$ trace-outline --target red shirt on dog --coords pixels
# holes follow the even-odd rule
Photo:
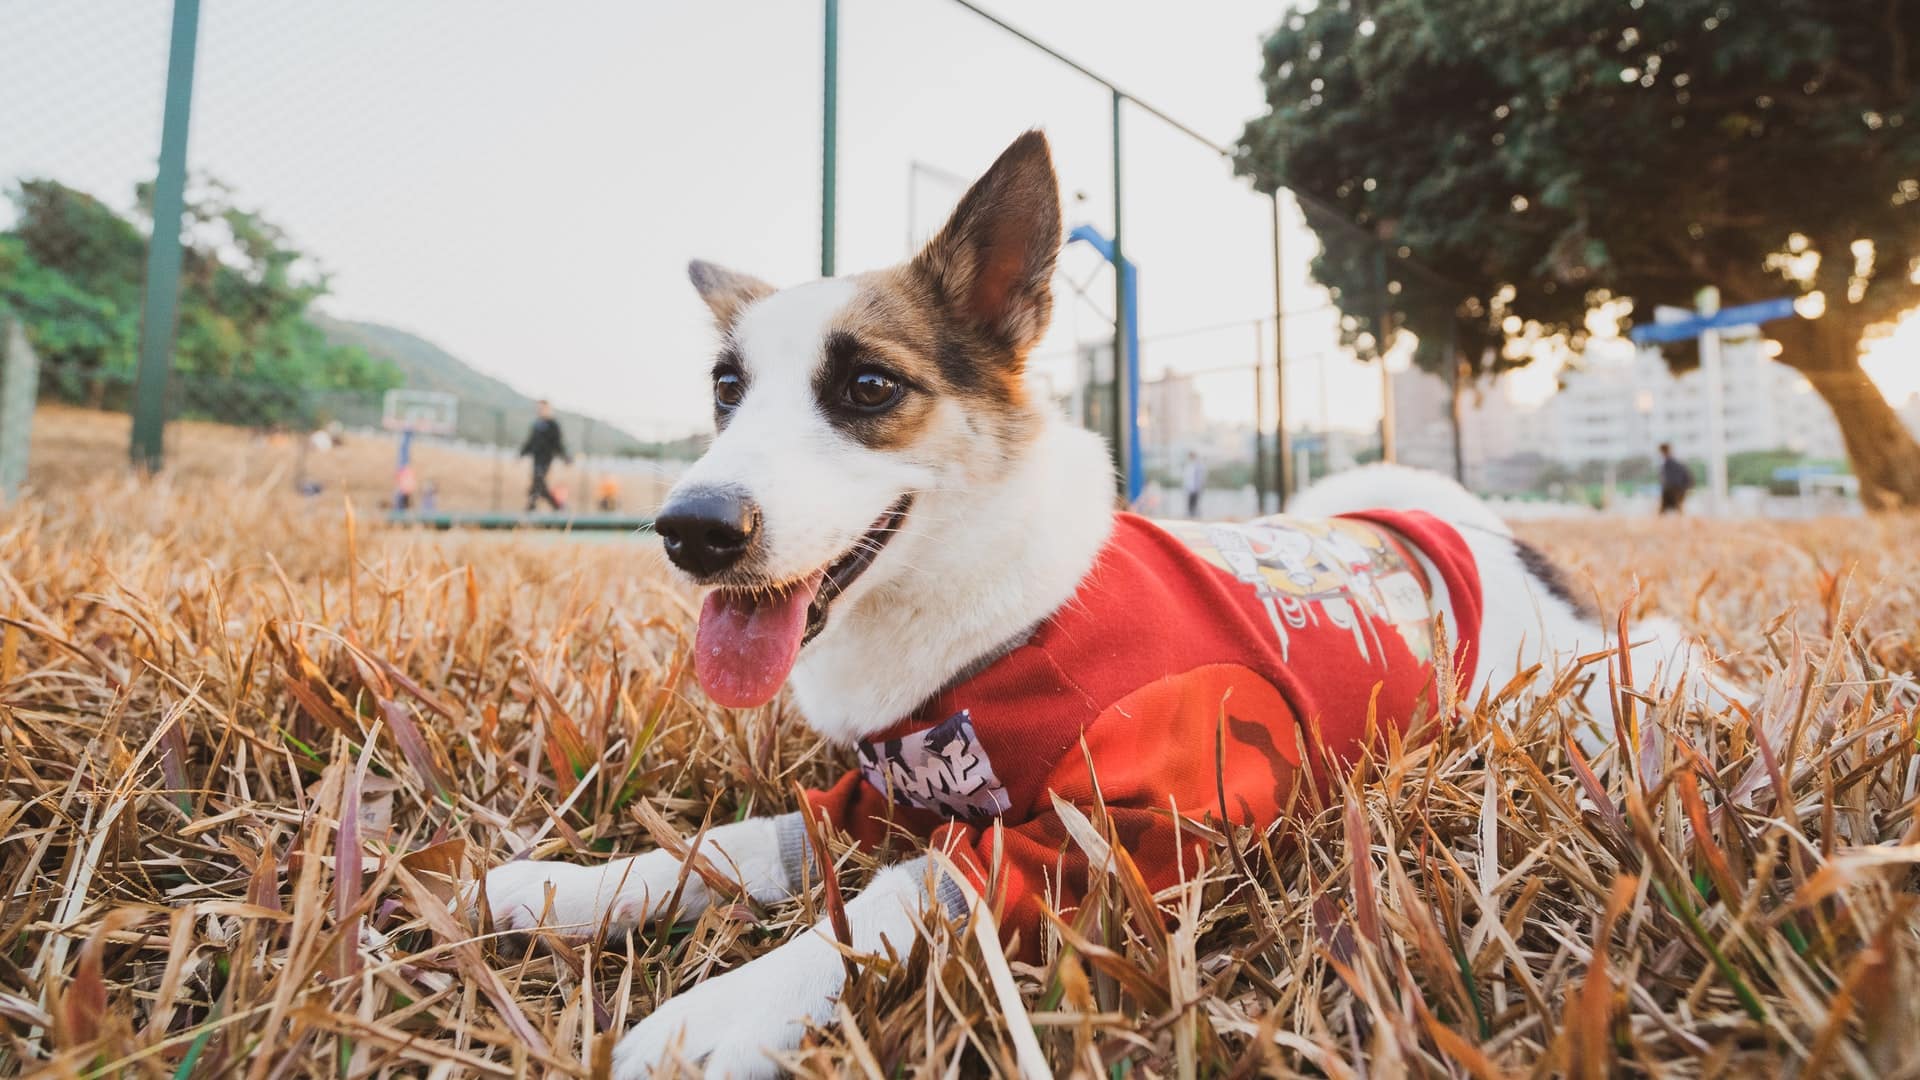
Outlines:
[[[1330,789],[1332,763],[1351,761],[1388,727],[1403,734],[1431,719],[1438,693],[1434,630],[1436,615],[1446,623],[1457,678],[1472,673],[1481,613],[1478,574],[1464,542],[1453,528],[1422,512],[1372,511],[1324,521],[1271,518],[1237,525],[1159,524],[1125,513],[1073,598],[1008,651],[959,679],[906,719],[859,745],[860,765],[828,790],[808,793],[810,808],[870,848],[901,827],[947,851],[1002,913],[1003,934],[1019,933],[1030,953],[1038,940],[1039,904],[1050,883],[1068,907],[1083,891],[1087,864],[1053,807],[1053,794],[1082,809],[1103,801],[1119,839],[1156,891],[1199,866],[1193,833],[1183,857],[1170,813],[1243,825],[1268,823],[1315,800],[1297,781],[1310,774],[1323,797]]]

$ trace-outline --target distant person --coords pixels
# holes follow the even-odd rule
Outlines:
[[[1199,514],[1199,503],[1206,479],[1206,469],[1195,451],[1188,451],[1182,486],[1186,496],[1187,518],[1197,518]]]
[[[1691,469],[1674,455],[1670,443],[1661,443],[1658,448],[1661,456],[1660,473],[1660,514],[1681,513],[1684,500],[1695,482]]]
[[[547,485],[547,476],[554,458],[558,457],[571,466],[573,460],[565,448],[562,433],[548,401],[542,400],[537,403],[537,416],[519,452],[519,456],[532,458],[532,473],[526,508],[527,512],[533,512],[542,499],[555,511],[561,509],[561,502]]]
[[[395,510],[405,512],[413,509],[417,487],[417,477],[411,465],[403,465],[396,471],[394,497],[391,504]]]
[[[609,474],[601,477],[596,486],[595,501],[598,510],[604,513],[611,513],[617,511],[620,491],[620,486],[616,477]]]

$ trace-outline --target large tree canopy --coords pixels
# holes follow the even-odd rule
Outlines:
[[[1546,337],[1583,345],[1588,315],[1607,299],[1629,298],[1639,319],[1660,304],[1689,305],[1700,286],[1718,285],[1728,305],[1820,292],[1824,315],[1767,324],[1783,362],[1804,373],[1836,413],[1869,506],[1920,505],[1920,448],[1858,364],[1863,337],[1920,305],[1920,3],[1876,0],[1331,0],[1289,15],[1265,45],[1264,79],[1270,112],[1247,125],[1239,165],[1266,191],[1279,184],[1298,191],[1324,247],[1313,272],[1342,305],[1350,338],[1366,348],[1407,328],[1422,341],[1422,366],[1526,364]]]
[[[397,371],[358,348],[331,344],[306,314],[311,302],[326,293],[326,280],[277,228],[257,214],[234,205],[227,190],[213,182],[201,182],[189,203],[183,223],[184,254],[174,370],[188,376],[243,377],[267,387],[378,390],[399,384]],[[70,391],[133,374],[138,348],[147,241],[144,231],[93,197],[51,180],[26,180],[9,193],[16,210],[16,226],[0,235],[0,300],[18,313],[55,386]]]

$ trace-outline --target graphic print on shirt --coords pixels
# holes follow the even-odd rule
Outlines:
[[[956,818],[994,817],[1004,813],[1011,803],[975,733],[969,711],[963,710],[930,729],[875,743],[862,740],[858,746],[860,768],[867,781],[893,800]]]
[[[1289,659],[1289,629],[1300,630],[1322,621],[1351,634],[1357,655],[1372,664],[1386,664],[1379,636],[1381,622],[1398,633],[1414,656],[1423,661],[1432,659],[1431,612],[1424,587],[1403,556],[1378,531],[1364,523],[1342,519],[1311,521],[1274,517],[1243,523],[1218,523],[1202,526],[1181,522],[1160,523],[1204,559],[1231,572],[1237,580],[1254,587],[1274,629],[1284,662]]]

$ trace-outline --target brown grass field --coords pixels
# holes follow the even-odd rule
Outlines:
[[[292,488],[301,475],[320,484],[326,497],[335,501],[348,494],[370,515],[393,492],[396,445],[391,436],[352,434],[335,450],[302,454],[299,436],[267,438],[237,427],[194,421],[169,422],[166,443],[166,470],[176,485],[237,489]],[[57,500],[86,485],[91,478],[123,468],[128,459],[131,424],[128,414],[43,403],[34,414],[28,483],[44,497]],[[523,504],[529,476],[528,464],[519,458],[498,462],[492,456],[426,437],[415,441],[412,458],[419,481],[437,483],[440,510],[481,510],[493,508],[497,494],[501,510],[512,512]],[[622,462],[619,474],[622,508],[635,513],[650,512],[665,495],[666,484],[644,471],[640,462]],[[598,474],[577,459],[575,466],[556,465],[550,482],[566,488],[577,505],[590,496]]]
[[[734,713],[705,704],[687,673],[690,604],[648,544],[577,545],[379,530],[332,499],[299,501],[266,486],[209,486],[178,477],[150,484],[78,479],[0,514],[0,1074],[209,1077],[588,1075],[602,1073],[616,1033],[668,995],[761,953],[821,913],[823,894],[767,910],[744,898],[687,925],[566,948],[490,936],[445,906],[455,880],[525,848],[580,861],[691,837],[703,823],[791,807],[794,784],[824,783],[847,763],[815,742],[788,705]],[[1606,722],[1640,751],[1575,762],[1562,735],[1573,708],[1562,691],[1469,703],[1454,731],[1357,771],[1347,803],[1315,818],[1226,837],[1190,888],[1147,898],[1116,870],[1069,926],[1050,929],[1044,966],[1014,965],[947,925],[904,956],[862,959],[843,1006],[856,1023],[819,1031],[786,1064],[803,1076],[1016,1075],[1016,1038],[1034,1037],[1056,1076],[1920,1076],[1920,939],[1916,939],[1915,666],[1920,660],[1920,521],[1888,518],[1773,524],[1598,520],[1526,531],[1585,575],[1609,608],[1661,609],[1703,632],[1758,695],[1752,711],[1712,716],[1623,692]],[[849,853],[839,879],[855,891],[868,867]],[[1009,968],[1017,997],[993,989]]]

